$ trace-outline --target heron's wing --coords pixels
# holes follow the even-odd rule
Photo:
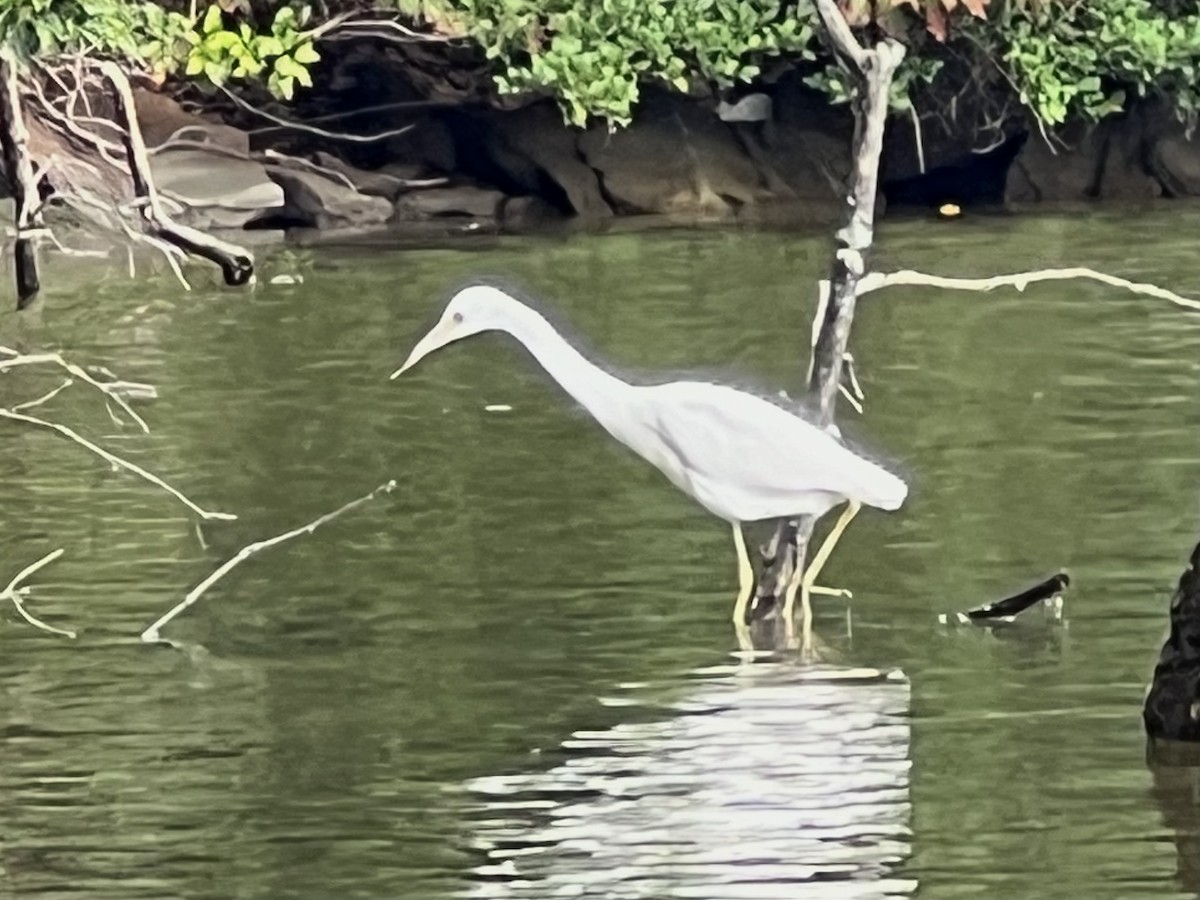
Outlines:
[[[809,512],[811,507],[827,508],[830,497],[847,497],[890,508],[900,503],[878,503],[876,494],[894,492],[899,479],[877,465],[853,453],[830,434],[769,401],[729,387],[695,382],[679,382],[650,388],[656,431],[678,458],[692,482],[719,491],[731,507],[735,505],[745,517],[764,518]]]

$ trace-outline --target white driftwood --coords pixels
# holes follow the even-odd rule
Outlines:
[[[258,552],[304,534],[311,534],[319,527],[331,521],[346,512],[373,499],[380,493],[390,493],[397,485],[393,479],[372,491],[305,525],[273,537],[252,543],[244,547],[192,589],[182,600],[142,632],[141,640],[149,644],[161,641],[160,633],[162,628],[181,613],[196,603],[205,592],[241,562]]]
[[[65,550],[59,548],[47,554],[37,561],[27,566],[16,575],[0,593],[0,600],[5,599],[10,600],[21,617],[34,626],[42,630],[75,639],[76,635],[73,631],[58,628],[44,622],[33,615],[24,607],[23,594],[27,592],[29,588],[22,588],[21,583],[36,572],[61,556]]]
[[[1164,300],[1186,309],[1200,310],[1200,300],[1187,298],[1154,284],[1135,282],[1088,268],[1072,267],[1066,268],[1037,270],[982,278],[960,278],[939,276],[908,270],[886,273],[873,272],[863,277],[858,284],[859,295],[894,286],[923,286],[947,289],[987,292],[1002,287],[1012,287],[1021,292],[1030,284],[1041,282],[1080,279],[1090,280],[1127,290],[1131,292]]]

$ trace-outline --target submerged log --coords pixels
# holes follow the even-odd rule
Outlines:
[[[1155,740],[1200,742],[1200,542],[1192,551],[1187,568],[1181,576],[1169,610],[1169,634],[1161,650],[1144,705],[1143,718],[1146,731],[1153,744]]]

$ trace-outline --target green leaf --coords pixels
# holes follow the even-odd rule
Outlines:
[[[215,4],[209,6],[202,23],[202,30],[204,34],[211,34],[219,30],[223,27],[222,13],[220,7]]]
[[[189,55],[185,72],[186,76],[195,76],[201,73],[205,67],[205,61],[202,54],[194,52]]]
[[[277,38],[269,35],[264,35],[259,37],[254,41],[253,50],[260,59],[273,56],[280,56],[284,54],[285,50],[283,43]]]
[[[213,83],[219,85],[223,83],[228,77],[230,73],[230,67],[228,63],[222,62],[209,61],[204,64],[203,70],[206,77]]]
[[[233,32],[227,31],[219,31],[209,36],[204,43],[207,52],[211,53],[229,50],[237,45],[241,45],[241,40],[238,35]]]
[[[278,57],[274,63],[275,69],[281,77],[298,78],[300,74],[305,72],[304,67],[300,65],[290,56],[283,55]]]
[[[292,53],[293,58],[299,63],[308,65],[318,62],[321,58],[319,53],[315,50],[311,41],[309,41],[297,46]]]

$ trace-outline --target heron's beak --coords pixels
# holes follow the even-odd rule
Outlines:
[[[419,341],[401,367],[396,370],[390,375],[392,381],[412,367],[424,357],[453,340],[452,328],[445,323],[439,322]]]

